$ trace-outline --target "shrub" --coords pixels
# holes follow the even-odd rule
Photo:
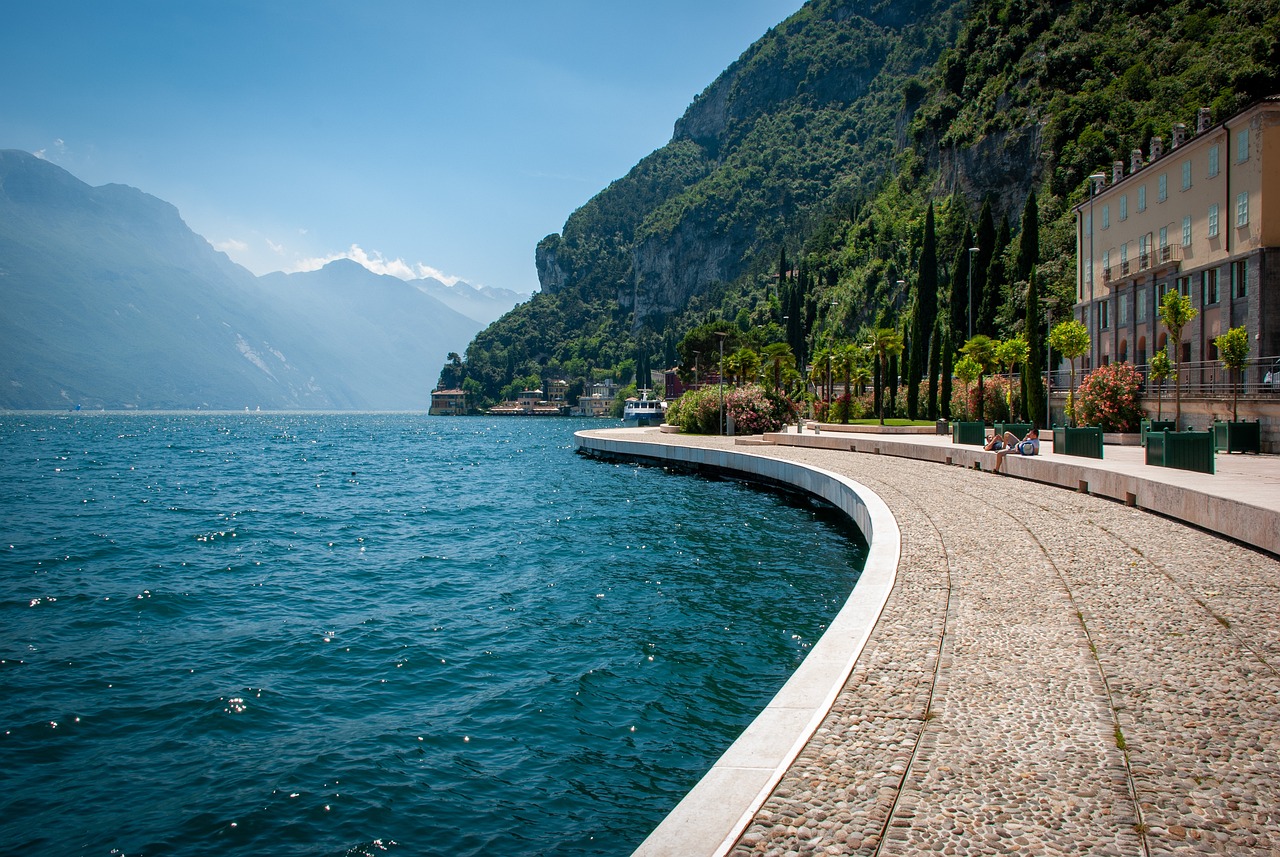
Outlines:
[[[759,434],[776,431],[789,422],[794,421],[797,413],[796,404],[782,395],[765,391],[762,387],[753,385],[734,389],[726,392],[725,405],[727,414],[733,418],[735,434]]]
[[[1094,371],[1081,383],[1075,403],[1080,424],[1100,427],[1106,432],[1132,432],[1138,430],[1143,415],[1140,404],[1142,377],[1131,364],[1122,362],[1100,367]]]
[[[668,407],[666,418],[668,424],[679,426],[684,432],[694,434],[718,434],[720,426],[720,399],[718,387],[707,387],[686,392]]]

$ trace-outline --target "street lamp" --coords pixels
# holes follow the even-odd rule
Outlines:
[[[727,334],[726,332],[716,332],[719,342],[720,367],[719,376],[720,421],[720,435],[725,435],[724,418],[723,368],[723,359],[724,339]]]
[[[968,339],[972,339],[973,335],[973,321],[972,317],[973,299],[972,289],[973,271],[973,264],[974,254],[980,249],[977,247],[971,247],[967,249],[969,254],[968,275]]]
[[[1089,300],[1085,313],[1086,317],[1085,322],[1088,328],[1092,332],[1094,328],[1093,321],[1094,305],[1094,235],[1095,231],[1094,210],[1094,199],[1099,182],[1105,181],[1105,175],[1099,171],[1089,175],[1090,184],[1089,211]],[[1090,367],[1096,365],[1094,350],[1097,343],[1093,341],[1097,337],[1091,337],[1091,341],[1089,363]]]
[[[698,351],[694,351],[693,353],[695,357],[694,367],[694,389],[698,389],[698,359],[702,352]]]

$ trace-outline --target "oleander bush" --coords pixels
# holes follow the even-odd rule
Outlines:
[[[1098,426],[1107,432],[1138,432],[1143,414],[1141,407],[1141,392],[1142,376],[1130,363],[1120,362],[1100,367],[1092,372],[1080,385],[1075,402],[1079,425]]]
[[[752,385],[731,390],[726,393],[726,412],[733,418],[735,434],[758,434],[777,431],[790,422],[795,422],[797,415],[797,405],[786,396],[766,391],[763,387]]]

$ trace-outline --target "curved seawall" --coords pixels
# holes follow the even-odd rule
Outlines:
[[[811,494],[837,507],[859,528],[869,545],[864,571],[849,598],[820,639],[780,691],[698,783],[634,853],[647,857],[725,854],[732,848],[820,725],[846,682],[882,611],[895,582],[901,551],[901,533],[887,505],[873,491],[853,479],[815,466],[726,449],[678,446],[579,432],[574,438],[579,452],[596,458],[633,461],[724,475]]]

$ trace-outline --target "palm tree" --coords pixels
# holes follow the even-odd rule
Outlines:
[[[769,368],[772,381],[772,389],[776,392],[781,392],[782,378],[783,374],[789,370],[794,372],[795,364],[795,358],[789,343],[772,343],[764,348],[763,354],[765,363]]]
[[[992,371],[997,367],[996,352],[998,342],[983,334],[977,334],[966,342],[961,349],[962,353],[978,366],[977,384],[978,399],[977,416],[977,421],[985,421],[984,408],[984,376]]]
[[[889,366],[889,356],[902,354],[903,348],[903,340],[902,335],[896,328],[882,327],[872,331],[870,338],[870,344],[873,351],[877,356],[881,367],[881,377],[887,377]],[[880,425],[884,425],[884,398],[883,394],[880,398],[879,412],[878,416]]]

